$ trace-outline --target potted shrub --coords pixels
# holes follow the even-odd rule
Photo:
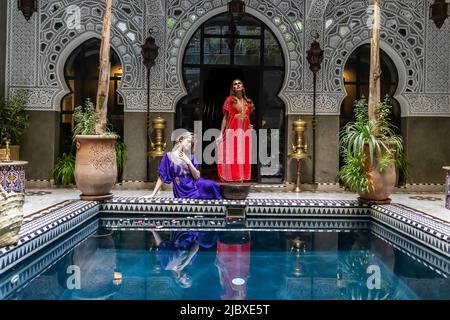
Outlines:
[[[74,117],[76,123],[74,131],[76,146],[76,150],[75,179],[77,187],[82,193],[80,197],[84,200],[104,200],[112,197],[111,190],[116,181],[117,175],[117,166],[115,149],[116,135],[107,132],[106,124],[107,120],[107,106],[109,89],[110,67],[110,58],[111,22],[112,0],[105,0],[106,5],[103,20],[103,26],[100,53],[99,79],[95,109],[93,104],[89,101],[84,108],[80,107],[76,109]]]
[[[50,175],[56,185],[65,187],[68,186],[73,186],[75,183],[75,156],[70,153],[69,154],[63,153],[63,155],[57,159],[55,166],[51,169]],[[123,173],[124,163],[126,159],[126,145],[122,142],[118,141],[115,146],[116,152],[116,156],[117,166],[118,172],[117,181],[122,181],[122,177]]]
[[[57,159],[55,166],[52,169],[50,174],[54,181],[58,185],[65,186],[69,186],[75,183],[74,171],[75,173],[75,157],[71,154],[62,153],[64,154],[61,157]]]
[[[86,200],[104,200],[112,197],[111,191],[117,179],[116,141],[117,137],[114,133],[106,131],[98,135],[95,128],[98,123],[99,115],[96,111],[92,102],[87,100],[86,105],[75,108],[74,117],[75,122],[74,131],[74,138],[76,145],[76,153],[74,177],[78,189],[82,192],[81,199]]]
[[[339,173],[338,176],[349,190],[359,193],[361,202],[375,203],[373,202],[383,203],[390,202],[389,197],[396,182],[396,164],[403,164],[404,158],[403,151],[402,138],[394,133],[392,124],[388,121],[391,108],[388,97],[382,102],[377,105],[376,111],[379,116],[377,123],[368,118],[367,99],[363,98],[355,102],[355,110],[356,120],[347,124],[340,132],[341,151],[343,155],[344,164]]]
[[[342,180],[348,189],[359,192],[360,196],[359,201],[366,203],[391,203],[389,197],[396,182],[395,158],[402,154],[403,149],[401,137],[394,134],[389,119],[389,115],[391,108],[387,99],[380,103],[381,88],[380,45],[380,27],[381,23],[380,0],[374,0],[374,15],[372,30],[369,82],[369,100],[367,104],[364,98],[356,103],[356,122],[347,124],[340,133],[340,139],[344,161],[344,165],[338,175]]]
[[[24,108],[26,100],[26,91],[19,91],[10,99],[0,99],[0,147],[3,149],[8,139],[10,144],[11,160],[19,160],[19,143],[29,126],[28,120],[28,116]],[[2,153],[0,154],[6,154],[6,152]]]

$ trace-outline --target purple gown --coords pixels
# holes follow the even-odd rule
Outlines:
[[[176,198],[205,199],[223,199],[220,189],[220,185],[213,181],[201,178],[195,180],[190,171],[189,168],[184,173],[182,168],[173,164],[167,154],[162,158],[158,173],[163,182],[167,184],[173,183],[173,191],[175,199]],[[191,160],[196,169],[198,170],[198,164],[194,156]]]

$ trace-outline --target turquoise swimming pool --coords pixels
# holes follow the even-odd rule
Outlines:
[[[30,220],[21,230],[21,239],[17,246],[0,249],[0,299],[13,300],[75,300],[96,299],[119,300],[389,300],[450,299],[450,271],[448,227],[418,213],[399,206],[384,206],[362,207],[347,201],[290,201],[254,200],[240,203],[163,200],[144,202],[133,199],[114,199],[111,203],[77,202]]]

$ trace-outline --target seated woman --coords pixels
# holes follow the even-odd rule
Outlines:
[[[208,199],[223,199],[220,189],[220,185],[213,181],[201,178],[197,162],[194,156],[195,141],[194,136],[191,132],[186,132],[178,138],[171,152],[167,152],[162,159],[158,172],[159,177],[152,193],[147,198],[153,197],[158,193],[162,186],[163,182],[167,184],[173,183],[173,192],[175,198]]]

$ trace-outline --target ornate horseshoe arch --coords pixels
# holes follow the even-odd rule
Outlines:
[[[322,90],[331,94],[338,94],[339,100],[338,107],[346,95],[343,83],[343,70],[348,57],[352,51],[361,45],[370,42],[371,33],[367,23],[370,14],[365,6],[359,6],[354,9],[349,5],[355,2],[350,0],[339,0],[339,6],[335,4],[336,0],[314,0],[310,7],[307,19],[311,25],[322,23],[322,36],[324,40],[325,55],[322,78],[323,85]],[[382,16],[381,47],[393,60],[399,72],[399,87],[395,96],[400,103],[403,117],[410,114],[410,108],[407,96],[411,93],[423,92],[424,83],[419,79],[424,72],[423,52],[425,45],[425,40],[423,36],[425,27],[420,11],[410,7],[406,4],[399,4],[392,1],[385,1],[382,5]],[[334,113],[339,114],[339,110],[333,110]]]
[[[78,28],[69,29],[68,25],[64,22],[68,14],[67,8],[70,4],[66,0],[61,3],[54,4],[48,3],[41,8],[41,23],[40,32],[42,40],[39,49],[39,83],[40,87],[52,88],[55,92],[51,100],[52,105],[54,110],[59,110],[62,98],[69,92],[64,75],[64,66],[69,55],[81,44],[91,38],[101,39],[103,6],[96,1],[85,1],[69,2],[73,6],[78,6],[81,12],[82,20]],[[111,46],[119,56],[124,73],[119,91],[124,98],[126,109],[127,105],[126,88],[142,88],[143,78],[140,57],[140,45],[142,41],[142,21],[135,21],[130,17],[137,15],[143,16],[143,6],[136,5],[131,1],[123,1],[117,7],[113,8],[113,14]]]
[[[284,83],[279,95],[280,99],[287,105],[296,91],[301,90],[303,67],[302,31],[286,16],[286,12],[282,11],[270,2],[258,4],[253,2],[247,5],[247,13],[255,17],[265,23],[275,35],[280,43],[284,56],[286,69]],[[165,70],[166,68],[166,89],[172,92],[174,98],[171,107],[171,112],[175,112],[176,106],[179,100],[187,94],[183,81],[182,72],[182,60],[187,46],[191,38],[201,25],[213,17],[227,11],[227,5],[219,4],[216,8],[208,8],[204,1],[199,1],[196,5],[184,11],[183,15],[178,16],[179,22],[174,24],[171,32],[167,38],[168,47],[166,51]],[[172,17],[179,8],[171,7],[168,16],[168,21],[176,21]],[[295,6],[288,9],[293,11],[297,10],[297,21],[301,23],[302,17],[300,12]],[[205,11],[205,7],[212,10]],[[211,6],[211,2],[207,3]]]

